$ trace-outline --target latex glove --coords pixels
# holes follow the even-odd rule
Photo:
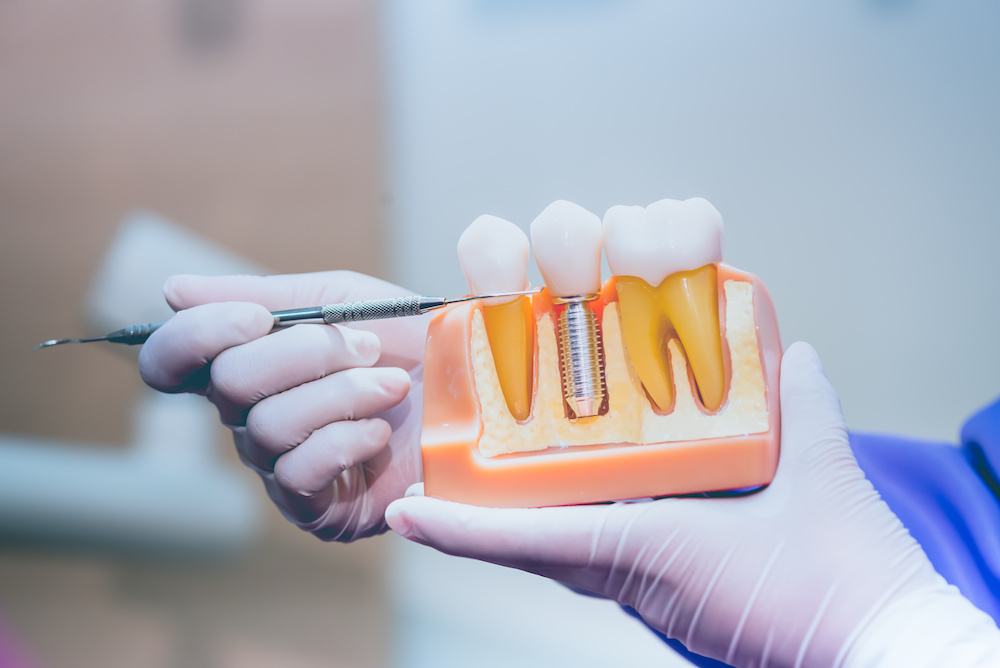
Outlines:
[[[301,324],[271,332],[273,321],[269,311],[410,294],[401,288],[352,271],[268,277],[172,277],[165,285],[166,300],[178,313],[146,342],[138,358],[142,376],[149,385],[164,392],[191,392],[205,395],[218,409],[223,423],[231,429],[241,460],[260,475],[271,498],[290,521],[325,540],[347,541],[385,531],[384,508],[422,477],[419,444],[423,353],[428,316],[378,321],[349,326]]]
[[[780,464],[772,485],[756,494],[727,498],[670,498],[650,502],[535,509],[486,509],[414,495],[395,502],[388,509],[387,520],[396,533],[449,554],[471,557],[540,574],[634,608],[649,625],[686,645],[691,651],[739,666],[935,666],[1000,665],[1000,634],[990,617],[976,609],[936,573],[923,552],[865,478],[852,456],[838,400],[812,347],[796,343],[784,355],[781,373],[782,432]]]

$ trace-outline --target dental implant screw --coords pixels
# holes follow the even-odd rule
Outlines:
[[[603,350],[600,330],[595,313],[588,303],[598,297],[594,293],[553,299],[557,303],[566,304],[558,320],[561,375],[565,401],[573,412],[576,418],[598,416],[606,392]]]

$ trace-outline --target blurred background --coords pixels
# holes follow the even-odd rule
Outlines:
[[[465,292],[454,249],[460,232],[482,212],[525,226],[553,199],[570,199],[601,215],[610,206],[703,195],[726,219],[725,260],[764,278],[777,307],[784,343],[807,339],[819,349],[852,428],[954,440],[965,416],[1000,393],[999,312],[993,268],[1000,239],[994,196],[1000,186],[1000,6],[988,0],[763,0],[753,3],[657,1],[332,0],[283,3],[260,0],[7,0],[0,3],[0,375],[0,647],[11,666],[422,666],[673,665],[664,648],[608,602],[582,599],[538,578],[444,557],[388,536],[347,546],[323,544],[283,522],[201,402],[147,392],[136,374],[134,353],[99,345],[28,352],[48,338],[99,333],[166,314],[158,286],[170,272],[296,272],[343,267],[377,275],[433,295]]]

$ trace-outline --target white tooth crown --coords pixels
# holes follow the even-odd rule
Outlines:
[[[596,215],[571,202],[560,200],[547,206],[531,224],[530,229],[537,264],[542,274],[547,287],[553,296],[560,297],[597,293],[601,287],[601,221]]]
[[[645,208],[638,206],[614,206],[605,213],[603,224],[604,245],[612,275],[635,276],[644,280],[651,286],[657,286],[668,276],[679,271],[688,271],[722,260],[722,243],[723,223],[721,215],[713,205],[703,198],[693,198],[682,201],[670,199],[657,201]]]
[[[460,266],[473,294],[481,294],[522,291],[528,288],[527,270],[529,258],[529,242],[526,234],[513,223],[494,216],[482,215],[475,220],[460,237],[457,250]],[[512,301],[515,297],[486,300],[491,304],[500,304]]]

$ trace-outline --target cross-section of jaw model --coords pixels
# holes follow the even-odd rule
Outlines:
[[[777,465],[780,424],[778,381],[781,347],[774,309],[766,289],[756,277],[722,264],[722,217],[704,198],[684,200],[662,200],[647,206],[615,206],[603,218],[562,200],[547,207],[531,224],[532,244],[546,287],[540,294],[492,303],[467,303],[448,309],[431,323],[425,356],[423,454],[426,494],[463,502],[497,507],[558,505],[750,488],[770,483]],[[473,293],[524,290],[527,285],[528,239],[518,227],[498,218],[482,215],[459,239],[459,261]],[[602,287],[600,269],[602,243],[613,275]]]

